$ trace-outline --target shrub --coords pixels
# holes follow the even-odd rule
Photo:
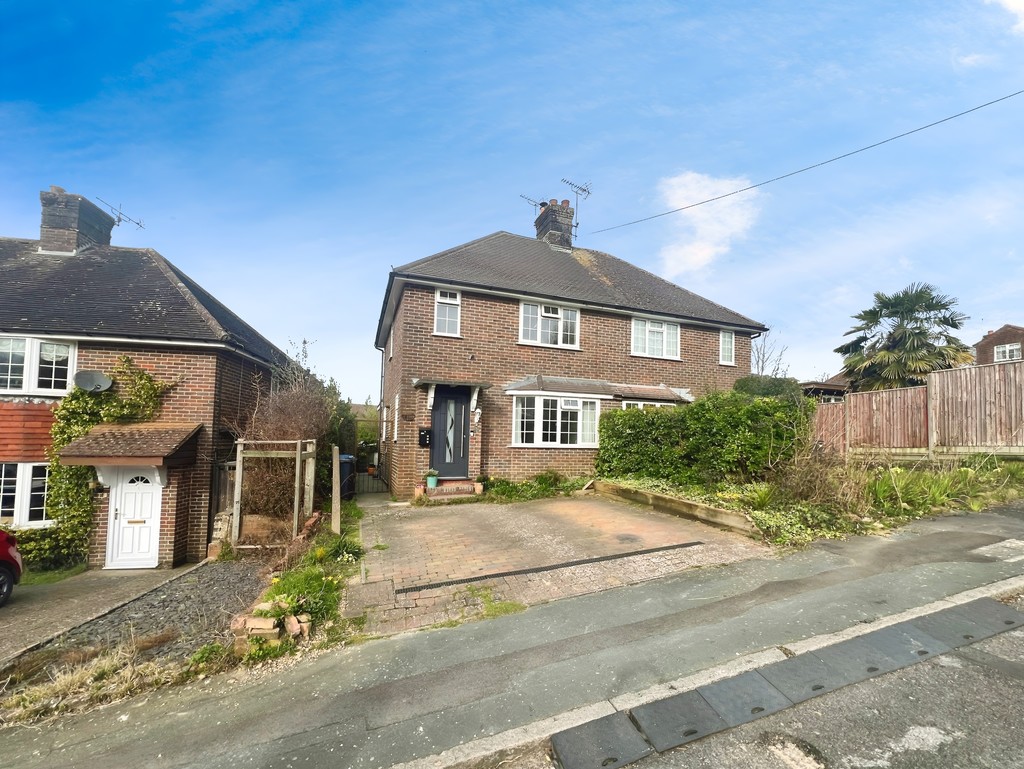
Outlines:
[[[320,565],[308,565],[285,573],[273,583],[264,595],[264,600],[283,604],[285,608],[281,609],[280,615],[308,613],[313,622],[317,624],[333,619],[337,616],[341,593],[340,577],[331,573]]]

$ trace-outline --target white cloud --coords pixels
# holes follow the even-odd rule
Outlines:
[[[1017,23],[1013,26],[1013,31],[1019,34],[1024,34],[1024,0],[985,0],[986,4],[994,4],[999,5],[1012,14],[1017,17]]]
[[[708,267],[718,257],[728,252],[734,240],[744,235],[752,226],[758,216],[757,192],[753,190],[676,213],[671,215],[674,230],[671,243],[664,246],[660,253],[665,273],[669,278]],[[689,171],[673,177],[662,179],[658,186],[660,195],[669,208],[679,208],[723,195],[748,186],[752,183],[744,178],[717,178]]]
[[[965,68],[970,68],[987,65],[994,60],[992,56],[984,54],[965,54],[955,56],[954,61],[957,66]]]

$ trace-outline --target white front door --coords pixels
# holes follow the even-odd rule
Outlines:
[[[162,489],[155,467],[121,467],[116,469],[110,488],[106,569],[152,568],[158,566],[158,554],[161,496]]]

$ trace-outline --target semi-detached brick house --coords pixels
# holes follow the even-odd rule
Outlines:
[[[90,566],[113,568],[148,568],[204,558],[217,505],[218,467],[232,456],[233,429],[245,422],[258,387],[269,387],[271,368],[287,359],[283,353],[158,253],[149,249],[122,248],[109,245],[114,219],[85,199],[55,187],[41,194],[42,218],[40,240],[0,238],[0,524],[14,528],[50,526],[46,513],[47,452],[55,404],[79,381],[88,385],[89,372],[110,373],[122,355],[160,380],[175,384],[165,395],[157,422],[99,426],[64,449],[61,462],[96,467],[99,478],[89,559]]]
[[[980,365],[1005,362],[1021,359],[1024,346],[1024,327],[1010,324],[1006,324],[994,331],[988,331],[981,341],[975,343],[975,364]]]
[[[716,389],[729,389],[738,378],[750,373],[750,340],[767,330],[763,325],[606,253],[574,247],[570,238],[574,211],[567,201],[550,201],[536,218],[536,239],[500,232],[400,267],[391,271],[377,330],[376,347],[382,351],[381,464],[394,494],[409,497],[430,467],[438,471],[442,480],[472,480],[481,475],[523,479],[551,468],[572,476],[591,473],[598,443],[599,414],[611,409],[679,404]]]

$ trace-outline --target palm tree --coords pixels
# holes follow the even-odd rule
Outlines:
[[[973,359],[970,349],[950,332],[960,329],[968,317],[955,309],[958,300],[939,293],[934,286],[924,283],[914,283],[894,294],[874,293],[874,306],[852,317],[860,322],[843,336],[857,335],[853,340],[834,349],[844,357],[843,373],[849,377],[852,390],[877,390],[922,385],[929,372],[971,363]]]

